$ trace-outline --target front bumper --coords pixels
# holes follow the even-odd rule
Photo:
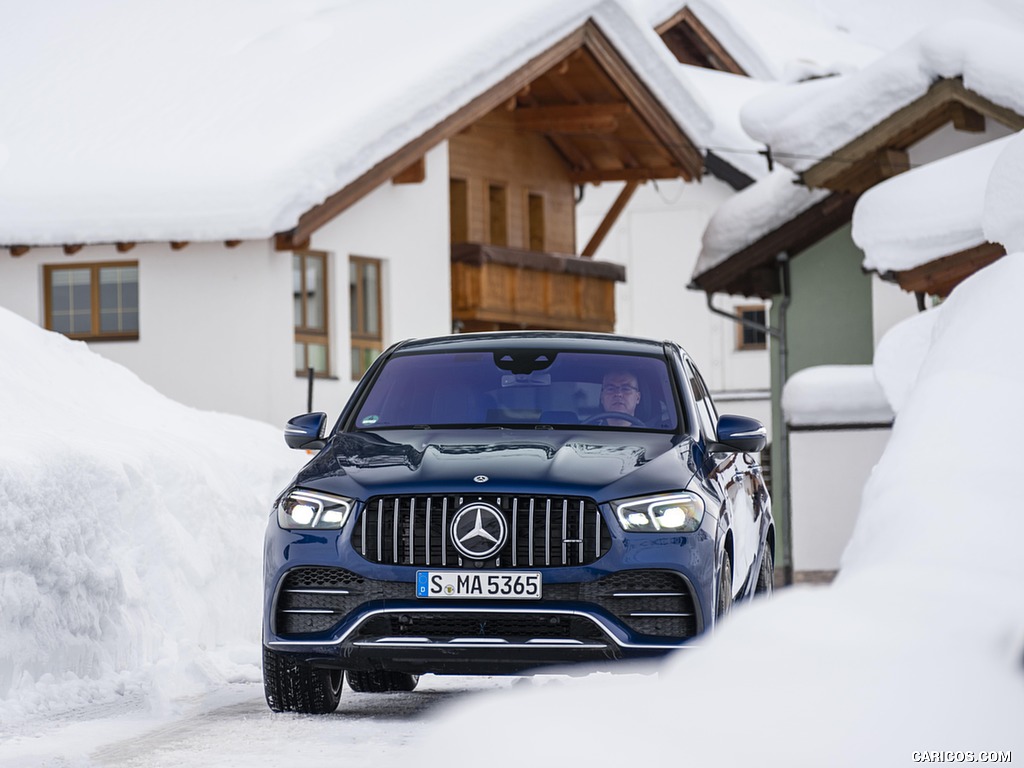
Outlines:
[[[704,621],[694,584],[680,572],[664,569],[624,570],[581,581],[550,581],[567,573],[548,572],[542,600],[528,601],[414,599],[414,569],[408,581],[373,580],[337,567],[301,566],[286,570],[277,583],[265,637],[266,645],[275,652],[293,654],[316,665],[358,669],[385,669],[415,673],[468,674],[497,674],[516,673],[545,666],[655,657],[684,646],[704,629]]]

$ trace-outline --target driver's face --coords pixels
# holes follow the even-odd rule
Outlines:
[[[602,409],[609,412],[619,412],[633,415],[640,400],[637,378],[629,373],[621,372],[607,374],[603,379],[601,399]]]

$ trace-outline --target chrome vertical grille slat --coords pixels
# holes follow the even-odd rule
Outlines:
[[[378,504],[377,519],[377,557],[378,561],[383,561],[383,513],[384,499],[381,499]]]
[[[431,505],[432,499],[428,496],[426,506],[425,557],[425,564],[429,566],[431,564],[430,555],[431,555],[430,548],[431,541],[430,537],[431,525]]]
[[[550,566],[551,542],[551,500],[549,497],[546,502],[545,513],[545,566]]]
[[[416,500],[414,497],[410,503],[410,520],[408,540],[409,546],[409,563],[411,564],[415,562],[415,555],[414,550],[416,525],[415,524],[415,514]]]
[[[512,544],[511,561],[512,567],[516,567],[518,560],[517,556],[518,542],[518,498],[513,499],[511,534]]]
[[[596,503],[587,498],[522,495],[421,494],[371,498],[352,531],[353,548],[366,559],[379,564],[444,567],[472,567],[477,562],[460,556],[453,545],[450,527],[454,514],[462,505],[479,501],[498,508],[505,517],[509,532],[505,545],[482,564],[497,568],[568,567],[591,564],[601,557],[611,548],[611,534]]]
[[[578,518],[579,524],[579,532],[578,536],[579,540],[578,545],[578,557],[580,562],[582,562],[584,557],[585,528],[584,524],[585,518],[585,510],[583,501],[581,500],[579,504],[579,514]]]

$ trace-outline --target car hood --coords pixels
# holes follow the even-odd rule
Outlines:
[[[672,434],[570,430],[408,430],[336,434],[327,445],[296,477],[293,484],[365,500],[374,495],[474,492],[495,493],[585,495],[599,502],[685,487],[695,474],[689,438]]]

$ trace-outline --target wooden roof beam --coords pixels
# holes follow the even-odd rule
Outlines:
[[[426,177],[425,156],[420,158],[392,177],[392,183],[396,185],[422,183]]]
[[[553,106],[540,106],[522,107],[513,112],[517,128],[524,130],[555,133],[606,134],[615,132],[619,124],[619,118],[630,113],[630,105],[623,103],[592,104],[573,104]]]
[[[592,258],[610,230],[619,217],[640,184],[636,179],[627,182],[593,235],[581,253],[582,257]]]
[[[570,179],[574,184],[589,183],[599,183],[607,181],[643,181],[657,179],[670,179],[685,177],[685,170],[672,166],[645,167],[617,169],[597,169],[570,172]]]
[[[30,246],[18,245],[8,246],[9,254],[14,257],[19,257],[25,254],[30,250]]]
[[[962,132],[981,133],[985,131],[986,123],[986,119],[984,115],[962,103],[957,102],[952,105],[952,121],[955,129]]]
[[[903,290],[910,292],[919,292],[936,296],[946,297],[953,288],[969,276],[1005,255],[1005,250],[1001,245],[987,242],[978,246],[943,257],[911,269],[895,273],[896,280]]]

